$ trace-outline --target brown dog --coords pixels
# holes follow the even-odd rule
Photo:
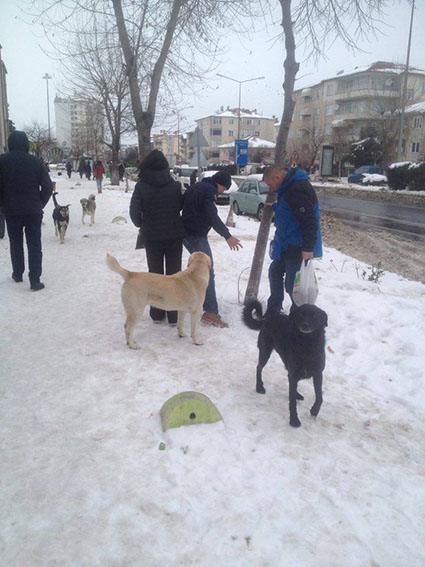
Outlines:
[[[133,332],[147,305],[159,308],[168,311],[178,310],[177,330],[180,337],[186,336],[183,328],[185,313],[191,312],[191,337],[196,345],[203,345],[197,334],[197,330],[207,287],[209,282],[211,262],[209,256],[202,252],[195,252],[189,257],[188,268],[170,276],[143,272],[132,272],[122,268],[115,258],[107,253],[106,262],[110,269],[120,274],[125,279],[121,292],[123,304],[127,317],[124,327],[127,343],[132,350],[142,348],[134,341]]]

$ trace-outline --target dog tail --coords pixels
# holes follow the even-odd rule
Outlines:
[[[244,307],[242,317],[243,321],[250,329],[255,330],[260,330],[264,321],[263,316],[262,307],[259,301],[253,299],[248,302]],[[253,314],[255,314],[255,318],[254,318]]]
[[[117,259],[107,253],[106,258],[106,262],[108,266],[111,270],[116,272],[120,274],[125,280],[130,272],[124,268],[122,268]]]

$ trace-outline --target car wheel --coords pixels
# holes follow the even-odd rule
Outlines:
[[[257,213],[257,217],[260,223],[263,217],[264,209],[264,205],[260,205],[258,208]]]
[[[241,211],[237,202],[238,201],[234,201],[232,206],[233,210],[236,215],[240,215],[241,213]]]

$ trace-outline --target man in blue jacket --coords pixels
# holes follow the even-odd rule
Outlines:
[[[206,291],[205,301],[203,307],[204,311],[201,322],[223,328],[228,326],[219,316],[215,288],[215,282],[212,253],[208,241],[208,233],[212,227],[219,234],[224,237],[231,250],[237,250],[242,247],[240,241],[231,235],[229,231],[218,215],[216,203],[218,193],[222,193],[231,186],[231,176],[227,172],[219,171],[211,177],[207,177],[188,188],[184,194],[184,201],[182,213],[183,222],[187,235],[183,242],[189,252],[201,251],[207,254],[212,260],[209,284]]]
[[[294,166],[289,169],[276,166],[270,166],[263,172],[263,179],[273,192],[277,192],[277,200],[272,206],[275,213],[276,232],[270,246],[270,254],[272,261],[269,270],[270,295],[267,306],[267,313],[282,310],[284,295],[284,287],[291,298],[292,304],[291,308],[295,306],[292,297],[295,275],[300,268],[302,261],[322,256],[322,245],[318,199],[306,173]]]
[[[29,142],[25,133],[20,131],[13,131],[8,138],[8,152],[0,156],[0,205],[5,216],[10,243],[10,251],[13,271],[11,276],[15,282],[22,282],[25,268],[23,240],[24,229],[28,251],[29,277],[31,290],[36,291],[43,289],[45,285],[40,282],[42,265],[41,229],[43,210],[52,193],[52,183],[46,168],[41,160],[29,154]]]

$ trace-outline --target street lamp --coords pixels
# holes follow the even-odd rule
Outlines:
[[[240,137],[240,133],[241,111],[241,85],[244,83],[252,81],[264,79],[265,78],[264,76],[260,77],[253,78],[240,81],[228,76],[223,75],[217,72],[217,76],[236,82],[239,84],[239,93],[238,116],[238,127],[237,138],[239,141]],[[237,170],[239,174],[239,165],[237,165]],[[235,162],[236,160],[236,155],[235,157]]]
[[[180,113],[185,111],[186,110],[194,108],[193,104],[180,110],[174,110],[173,113],[177,115],[177,124],[178,146],[177,159],[181,160],[180,159]]]
[[[397,156],[397,160],[401,161],[402,145],[403,125],[406,101],[407,84],[409,68],[410,53],[412,33],[413,22],[413,18],[415,6],[415,0],[412,0],[412,4],[409,33],[407,54],[406,65],[404,75],[403,87],[401,101],[401,109],[400,118],[399,135]]]
[[[51,137],[50,118],[49,98],[49,86],[48,82],[50,78],[51,79],[53,78],[47,73],[45,73],[45,74],[42,78],[46,80],[47,94],[47,104],[48,124],[48,136],[50,142]]]

